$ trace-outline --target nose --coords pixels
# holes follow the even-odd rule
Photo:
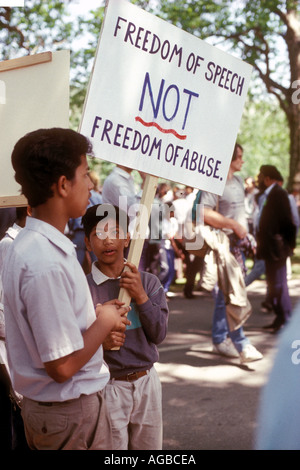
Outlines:
[[[106,232],[105,237],[103,241],[104,244],[109,244],[113,241],[112,240],[110,236],[108,232],[107,234]]]

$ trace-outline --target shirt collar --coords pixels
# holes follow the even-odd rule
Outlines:
[[[66,253],[71,255],[75,253],[76,255],[75,245],[62,233],[52,225],[39,219],[32,217],[27,217],[25,227],[28,230],[34,231],[47,238],[50,242],[58,247]]]
[[[275,184],[278,184],[275,182],[269,186],[264,192],[266,196],[268,196]]]
[[[100,270],[96,265],[96,261],[92,263],[91,274],[94,281],[97,285],[99,285],[107,281],[107,280],[116,279],[120,279],[120,275],[118,278],[111,278],[107,276],[103,273]],[[126,261],[125,259],[124,261]]]
[[[23,229],[19,226],[15,222],[11,228],[10,226],[6,232],[7,235],[13,239],[17,236],[17,234]]]

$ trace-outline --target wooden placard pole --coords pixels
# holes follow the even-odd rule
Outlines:
[[[140,211],[137,223],[135,227],[130,246],[127,261],[138,267],[146,235],[152,207],[153,201],[156,193],[158,177],[147,174],[145,179],[142,196],[140,204]],[[121,288],[119,294],[118,300],[124,302],[125,306],[130,306],[131,298],[128,292],[125,288]],[[111,350],[119,350],[119,346],[115,348]],[[125,271],[130,268],[125,267]]]

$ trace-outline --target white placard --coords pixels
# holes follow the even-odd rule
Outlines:
[[[219,194],[223,192],[250,80],[252,66],[218,49],[124,0],[114,0],[108,2],[101,32],[93,71],[83,113],[80,131],[92,140],[96,157],[119,164],[170,180]]]
[[[10,205],[10,198],[20,196],[20,187],[14,179],[14,171],[11,164],[11,153],[16,142],[27,133],[40,128],[60,127],[69,128],[69,85],[70,55],[69,51],[52,52],[52,61],[26,66],[26,58],[31,63],[42,54],[4,62],[0,62],[0,139],[1,143],[0,154],[1,169],[0,176],[0,206]],[[15,69],[15,60],[17,64],[24,59],[24,65]],[[9,69],[12,63],[13,68]]]

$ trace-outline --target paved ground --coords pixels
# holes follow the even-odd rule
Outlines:
[[[156,365],[163,387],[164,441],[164,450],[252,450],[257,420],[257,410],[261,388],[266,381],[273,362],[278,336],[265,331],[262,326],[273,321],[273,314],[262,312],[260,306],[265,296],[265,281],[255,281],[247,290],[253,309],[253,313],[246,323],[244,329],[251,342],[264,354],[263,360],[243,365],[236,359],[223,358],[211,352],[211,324],[214,302],[211,296],[204,296],[195,291],[196,299],[185,299],[182,293],[178,293],[169,300],[170,313],[169,330],[166,340],[160,347],[160,362]],[[300,299],[300,279],[288,281],[293,305]]]

